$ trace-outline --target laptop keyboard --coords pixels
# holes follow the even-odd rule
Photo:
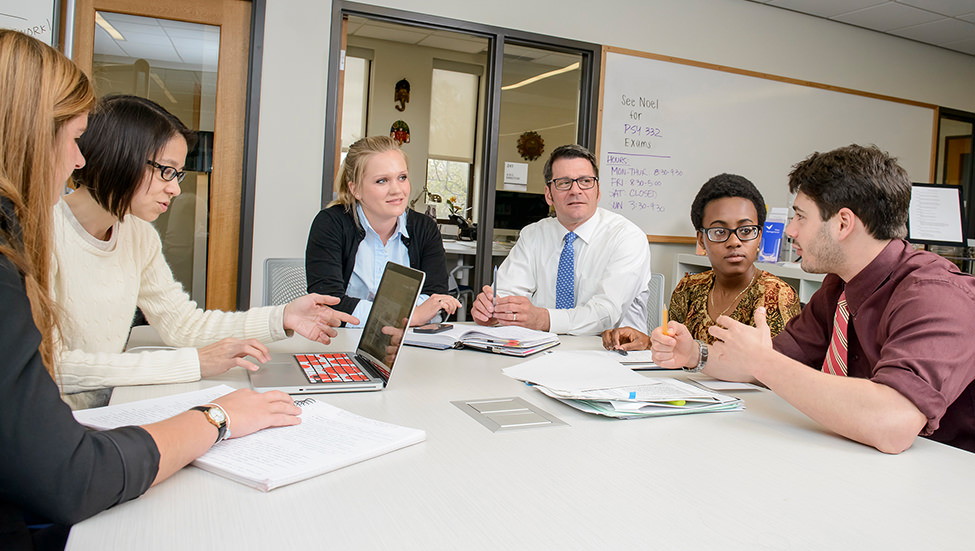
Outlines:
[[[310,383],[366,382],[371,379],[364,373],[360,369],[347,354],[337,353],[326,353],[324,354],[296,354],[295,357]]]

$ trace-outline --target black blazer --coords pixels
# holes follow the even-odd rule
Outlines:
[[[334,308],[351,315],[360,299],[345,295],[353,270],[358,247],[365,236],[365,230],[356,221],[351,211],[346,211],[344,205],[335,205],[320,211],[312,223],[308,239],[305,258],[306,264],[307,292],[336,296],[341,302]],[[436,223],[427,216],[408,209],[406,227],[409,238],[403,237],[403,242],[407,246],[411,267],[423,271],[426,275],[422,293],[428,295],[446,293],[448,289],[446,263],[442,240]]]

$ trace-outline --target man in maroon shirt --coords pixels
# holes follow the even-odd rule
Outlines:
[[[722,315],[710,332],[718,339],[710,348],[692,339],[684,326],[671,321],[667,337],[658,327],[651,335],[655,361],[662,366],[697,371],[728,381],[759,381],[819,423],[839,434],[891,454],[908,449],[919,434],[975,453],[975,299],[975,279],[936,254],[915,250],[904,239],[911,192],[908,175],[893,159],[875,147],[850,146],[824,153],[815,153],[794,167],[788,184],[795,195],[794,218],[785,231],[793,239],[804,271],[828,274],[809,303],[774,340],[770,338],[763,307],[755,312],[756,327],[749,327]],[[834,330],[834,318],[841,293],[845,296],[849,318],[847,332],[846,373],[832,374],[822,369]]]

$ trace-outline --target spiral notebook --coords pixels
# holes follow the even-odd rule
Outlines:
[[[514,326],[496,326],[492,327],[465,325],[456,325],[451,329],[437,334],[418,333],[412,329],[406,333],[405,344],[414,346],[438,349],[458,348],[465,347],[501,354],[522,357],[528,356],[553,347],[560,343],[558,336],[553,333]]]
[[[424,441],[427,434],[422,430],[396,425],[359,416],[313,398],[294,402],[302,408],[301,421],[298,425],[268,429],[242,437],[218,442],[205,454],[193,462],[195,466],[251,487],[266,491],[333,471]],[[225,384],[207,389],[159,398],[84,410],[75,411],[74,415],[81,424],[98,429],[109,429],[127,425],[142,425],[162,420],[185,411],[194,406],[210,402],[234,390]]]

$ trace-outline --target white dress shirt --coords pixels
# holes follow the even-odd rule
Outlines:
[[[369,223],[360,205],[356,205],[358,218],[365,231],[365,237],[359,244],[356,254],[353,273],[350,279],[346,294],[360,299],[352,314],[360,321],[360,325],[349,324],[348,327],[363,327],[371,310],[387,261],[410,267],[409,252],[401,237],[409,237],[406,227],[406,211],[398,217],[396,230],[390,239],[384,244],[376,232]],[[429,296],[420,293],[416,305],[422,304]]]
[[[560,255],[567,229],[555,218],[547,218],[527,226],[521,231],[519,239],[499,268],[497,286],[499,296],[515,295],[528,297],[534,306],[549,309],[550,332],[565,334],[590,335],[623,325],[646,326],[646,305],[651,270],[649,245],[645,233],[632,222],[621,215],[599,208],[591,218],[574,230],[578,237],[574,243],[575,266],[574,277],[576,308],[556,309],[556,280]]]

